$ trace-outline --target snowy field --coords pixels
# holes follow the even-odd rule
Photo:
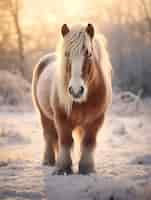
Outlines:
[[[151,110],[151,99],[140,103],[138,111],[135,110],[135,106],[130,103],[124,103],[119,101],[115,98],[113,101],[113,105],[108,115],[103,129],[99,131],[98,142],[95,157],[97,173],[87,176],[78,175],[76,172],[77,166],[77,149],[73,154],[76,161],[74,164],[76,174],[68,176],[52,176],[53,168],[42,166],[41,163],[44,144],[37,113],[33,112],[15,112],[12,110],[8,112],[4,108],[0,113],[0,200],[57,200],[151,200]]]

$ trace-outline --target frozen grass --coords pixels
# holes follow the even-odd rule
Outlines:
[[[20,144],[24,143],[23,144],[25,143],[26,144],[30,143],[30,139],[25,137],[24,135],[7,127],[1,127],[0,130],[0,146],[11,145]]]
[[[1,112],[0,115],[0,127],[4,127],[0,129],[0,199],[13,200],[87,200],[150,200],[151,194],[151,149],[150,145],[151,137],[150,131],[151,133],[150,121],[151,115],[149,111],[150,107],[150,99],[143,101],[141,99],[141,112],[133,109],[129,103],[113,100],[113,105],[104,125],[98,136],[97,148],[95,153],[95,157],[97,174],[93,174],[89,176],[81,176],[76,173],[70,176],[51,176],[54,168],[50,167],[45,167],[41,165],[44,141],[38,121],[37,113],[23,113]],[[123,105],[129,107],[129,112],[124,111]],[[75,169],[77,169],[77,159],[75,163]],[[31,142],[25,142],[26,140]]]
[[[0,70],[0,106],[9,105],[17,105],[21,104],[26,101],[26,103],[30,102],[30,84],[25,80],[17,74],[13,74],[9,72],[4,70]]]

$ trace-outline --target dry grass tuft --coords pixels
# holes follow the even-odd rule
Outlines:
[[[28,98],[30,93],[30,84],[19,75],[17,74],[13,74],[9,72],[4,70],[0,70],[0,105],[18,105],[27,100],[25,99]]]

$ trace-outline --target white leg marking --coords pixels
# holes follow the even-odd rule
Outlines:
[[[79,173],[85,174],[89,173],[94,172],[94,158],[93,156],[94,152],[94,148],[82,147],[81,157],[79,165]]]
[[[93,163],[94,159],[93,158],[94,150],[91,148],[83,147],[82,149],[80,162],[84,163],[86,165],[92,163]]]
[[[59,153],[58,158],[56,165],[57,165],[57,168],[62,169],[64,169],[70,166],[71,166],[72,162],[71,159],[70,150],[71,148],[70,147],[66,147],[62,145],[60,145]]]

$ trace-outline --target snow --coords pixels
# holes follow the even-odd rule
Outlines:
[[[97,173],[86,176],[78,175],[76,171],[78,158],[77,160],[78,151],[76,151],[74,166],[75,170],[75,175],[52,176],[53,167],[42,166],[41,162],[44,144],[37,113],[33,112],[12,112],[1,111],[0,114],[0,199],[11,200],[46,200],[44,199],[53,200],[151,200],[151,147],[150,143],[151,139],[151,131],[150,120],[151,114],[149,111],[150,99],[141,103],[142,106],[138,113],[130,106],[114,101],[103,128],[98,135],[97,149],[95,155],[96,167]],[[123,110],[129,106],[128,112]]]

